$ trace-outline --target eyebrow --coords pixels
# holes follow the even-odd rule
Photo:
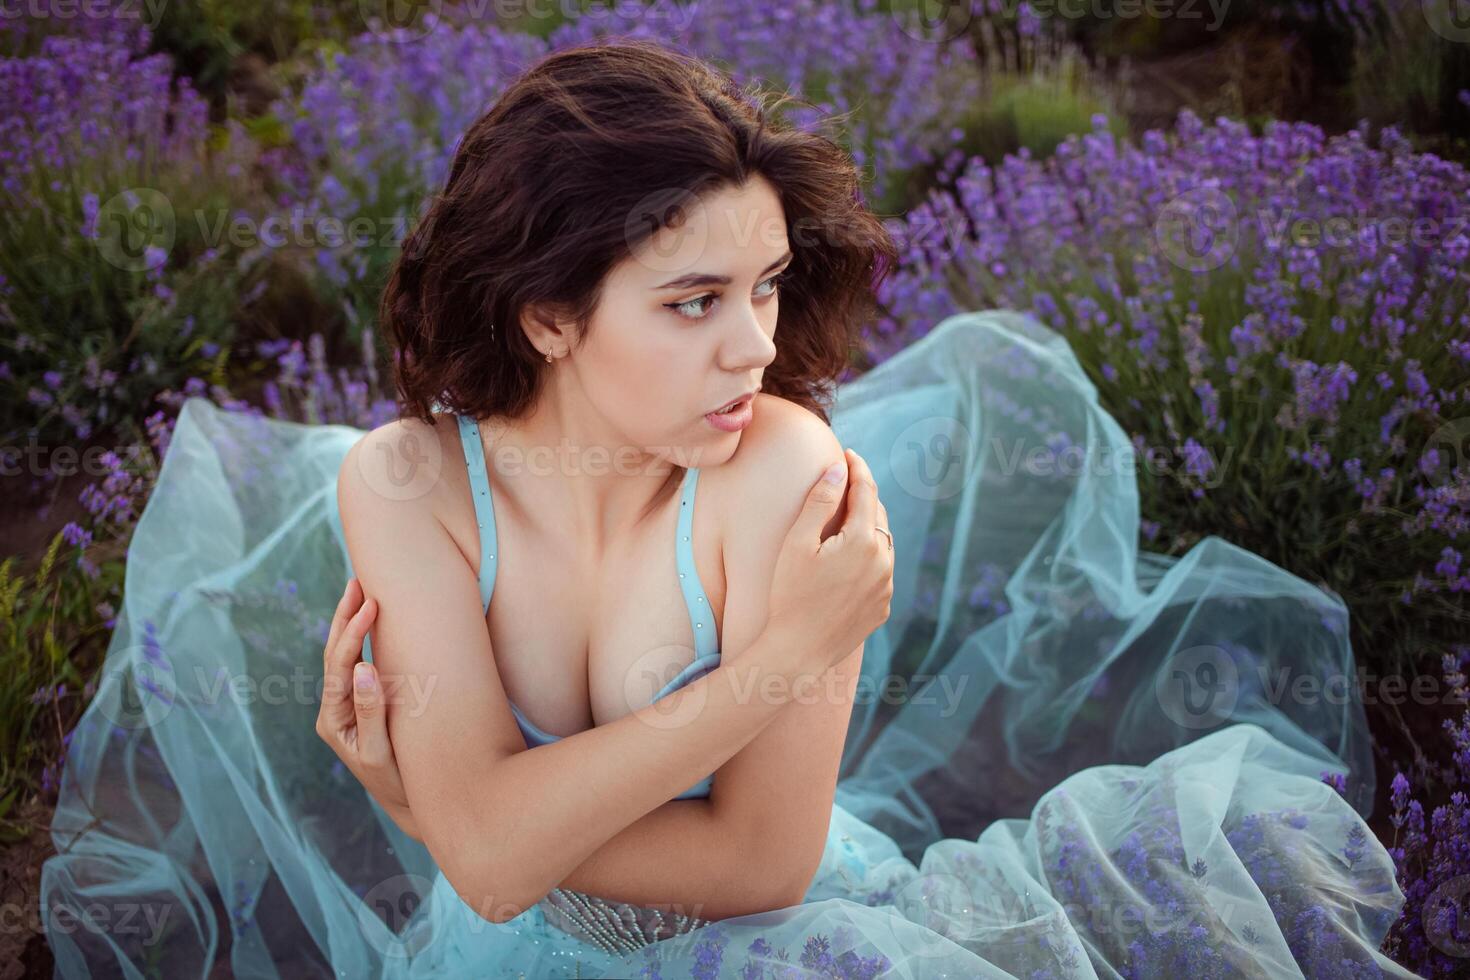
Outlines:
[[[733,280],[729,276],[695,273],[680,277],[653,288],[658,290],[680,289],[706,285],[729,285]],[[789,249],[785,254],[770,264],[761,272],[762,276],[789,260],[793,257],[793,252]]]

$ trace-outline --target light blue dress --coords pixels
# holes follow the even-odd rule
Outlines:
[[[1388,854],[1364,824],[1374,793],[1369,738],[1356,689],[1344,602],[1251,553],[1211,536],[1177,559],[1140,551],[1136,455],[1061,337],[1021,314],[983,311],[948,317],[896,357],[837,388],[832,429],[871,464],[896,547],[891,618],[868,637],[822,862],[800,905],[718,921],[664,915],[561,889],[510,921],[492,924],[462,902],[423,846],[402,835],[314,733],[324,636],[349,569],[335,505],[337,467],[361,430],[278,422],[223,412],[199,397],[188,401],[129,552],[125,595],[97,693],[71,739],[52,831],[58,853],[42,867],[42,913],[61,975],[300,977],[1029,977],[1409,977],[1377,949],[1403,903]],[[661,696],[719,663],[718,639],[688,548],[698,470],[686,472],[674,555],[691,622],[694,659]],[[482,533],[481,594],[488,607],[498,556],[481,444],[471,421],[459,419]],[[530,750],[551,738],[515,711]],[[1324,771],[1347,776],[1345,796],[1322,781]],[[682,795],[707,794],[708,778]]]

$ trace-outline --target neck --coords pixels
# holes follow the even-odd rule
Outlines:
[[[672,459],[630,443],[583,400],[556,391],[551,383],[530,413],[518,419],[492,422],[485,431],[490,464],[502,492],[508,492],[519,507],[539,523],[556,524],[559,531],[593,554],[601,554],[608,543],[633,530],[652,515],[678,486],[684,460]]]

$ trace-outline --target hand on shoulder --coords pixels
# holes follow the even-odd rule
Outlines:
[[[720,469],[721,496],[729,503],[723,508],[728,524],[724,541],[735,545],[745,544],[770,549],[773,556],[802,506],[812,485],[832,463],[844,461],[843,447],[830,427],[820,417],[799,404],[766,392],[757,392],[752,423],[743,431],[736,453]],[[824,537],[836,531],[845,515],[845,505],[841,505],[823,532]]]

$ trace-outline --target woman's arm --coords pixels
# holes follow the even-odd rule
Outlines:
[[[814,660],[798,636],[767,630],[735,664],[726,664],[654,704],[593,729],[528,752],[510,711],[484,625],[476,577],[425,499],[393,500],[374,492],[360,469],[393,458],[364,443],[397,438],[396,427],[422,424],[400,420],[371,433],[350,450],[339,472],[339,505],[350,554],[364,590],[379,606],[372,634],[375,664],[384,683],[387,725],[409,804],[427,848],[462,898],[486,919],[503,923],[537,902],[625,829],[725,763],[771,721],[788,700],[786,694],[750,698],[744,693],[770,676],[777,691],[786,693]],[[670,897],[666,878],[663,897],[690,908],[703,903],[705,917],[722,917],[770,907],[787,893],[781,886],[758,898],[729,879],[699,882],[696,890]],[[741,856],[747,867],[762,853],[742,827],[713,823],[709,834],[720,834],[728,854]],[[784,884],[774,866],[742,879]],[[637,760],[638,779],[629,779],[629,760]]]
[[[672,883],[695,885],[712,855],[736,863],[725,879],[757,893],[765,887],[758,879],[775,871],[785,895],[774,908],[800,904],[824,853],[838,771],[864,652],[862,643],[818,678],[752,740],[715,773],[712,794],[708,800],[673,800],[643,817],[605,845],[568,877],[565,887],[642,904]],[[730,664],[746,656],[768,624],[769,601],[781,546],[814,481],[830,463],[843,460],[843,449],[831,429],[815,415],[789,401],[766,398],[732,459],[721,467],[722,495],[729,500],[724,538],[727,589],[720,631],[721,664]],[[749,854],[736,854],[717,836],[730,824],[754,832],[764,862],[749,862]],[[836,531],[845,515],[845,500],[820,534],[823,540]],[[664,910],[713,917],[696,909],[673,908]],[[887,526],[886,512],[878,501],[879,525]]]
[[[760,828],[766,854],[790,869],[798,884],[790,904],[799,904],[819,866],[826,846],[837,781],[867,636],[859,631],[857,646],[832,650],[827,662],[837,661],[714,775],[711,801],[718,813],[739,825]],[[744,434],[736,456],[740,461],[727,482],[732,500],[726,510],[732,531],[724,536],[728,586],[724,608],[723,641],[738,659],[769,622],[785,529],[802,510],[804,492],[831,461],[843,459],[844,451],[832,429],[816,415],[795,403],[771,398]],[[874,536],[873,525],[888,527],[888,520],[865,461],[854,456],[850,496],[822,533],[822,539],[846,525],[847,507],[854,508],[852,533]],[[834,606],[824,596],[819,611],[834,612]]]
[[[800,871],[802,864],[771,851],[769,864],[749,861],[749,849],[739,844],[754,828],[748,821],[731,833],[737,815],[728,811],[717,820],[710,799],[671,799],[615,835],[560,882],[560,886],[614,900],[691,916],[722,918],[708,902],[708,895],[724,895],[733,907],[758,906],[777,908],[799,903],[811,878]],[[422,835],[410,810],[385,725],[380,684],[368,690],[353,685],[354,664],[364,675],[375,676],[373,665],[361,662],[362,639],[371,625],[373,611],[355,579],[350,581],[337,615],[327,649],[328,672],[342,678],[325,686],[321,718],[343,715],[339,729],[319,722],[318,730],[406,834],[422,842]],[[790,870],[793,879],[785,893],[780,890],[782,872]],[[755,834],[758,845],[771,846],[772,837]],[[333,688],[356,693],[333,698]]]
[[[317,735],[325,741],[406,836],[422,841],[422,836],[409,808],[384,721],[381,687],[373,665],[362,661],[363,642],[376,612],[376,604],[362,593],[361,584],[355,576],[349,578],[335,611],[324,650],[323,686],[316,728]]]

